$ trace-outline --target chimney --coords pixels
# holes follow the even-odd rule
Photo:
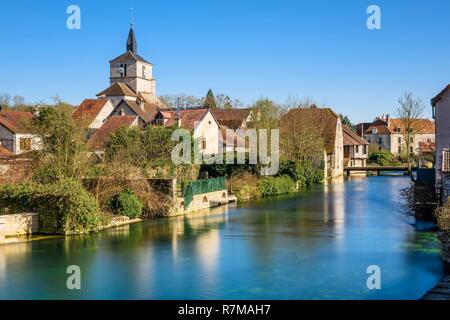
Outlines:
[[[389,126],[389,122],[390,118],[389,120],[389,114],[387,114],[386,117],[386,121],[388,128]]]

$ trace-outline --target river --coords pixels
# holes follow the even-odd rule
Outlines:
[[[208,211],[164,219],[160,219],[104,231],[93,235],[50,239],[0,246],[0,299],[275,299],[416,299],[436,284],[443,274],[439,253],[440,246],[433,233],[416,231],[409,218],[402,214],[399,190],[408,185],[408,177],[382,177],[353,178],[309,188],[295,195],[215,208]],[[69,290],[66,285],[67,275],[66,270],[69,265],[78,265],[81,271],[81,290]],[[376,264],[380,269],[381,289],[369,290],[367,286],[367,267]]]

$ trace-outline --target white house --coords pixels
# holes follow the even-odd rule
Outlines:
[[[215,118],[210,109],[190,109],[184,110],[158,111],[155,116],[152,122],[155,125],[173,126],[178,125],[178,127],[186,129],[190,131],[194,139],[199,139],[200,150],[202,154],[207,154],[214,155],[219,153],[219,141],[220,129],[218,123]]]
[[[0,110],[0,141],[1,145],[15,155],[34,150],[39,150],[41,147],[41,138],[37,135],[33,134],[28,130],[27,125],[33,116],[33,112],[28,112],[9,110]]]
[[[110,99],[106,98],[101,98],[97,99],[85,99],[76,109],[71,116],[75,119],[84,122],[87,127],[89,131],[93,132],[101,127],[105,121],[112,112],[114,108],[114,106]]]

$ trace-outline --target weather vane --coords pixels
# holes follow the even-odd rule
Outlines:
[[[133,25],[133,8],[130,8],[130,21],[132,27]]]

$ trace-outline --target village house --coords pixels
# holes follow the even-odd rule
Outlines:
[[[85,124],[89,131],[89,135],[90,135],[102,126],[105,121],[110,115],[115,107],[114,106],[109,98],[101,98],[99,99],[85,99],[73,113],[72,116],[75,119]]]
[[[110,136],[115,132],[121,128],[125,128],[140,127],[139,117],[135,116],[130,116],[124,115],[122,116],[112,116],[106,119],[105,123],[97,130],[93,134],[89,141],[89,145],[91,149],[97,152],[102,152]]]
[[[192,134],[193,139],[198,139],[200,149],[200,153],[214,155],[219,153],[219,138],[220,132],[218,123],[210,109],[201,109],[171,110],[158,111],[152,121],[153,125],[160,125],[169,127],[177,125],[180,128],[189,130]]]
[[[436,187],[441,188],[441,198],[444,202],[448,197],[450,193],[450,84],[431,100],[432,110],[436,125],[435,156],[435,175]]]
[[[333,111],[329,108],[317,108],[314,104],[309,108],[297,108],[289,110],[282,118],[288,121],[295,121],[297,126],[307,125],[311,130],[315,130],[318,137],[322,138],[324,144],[323,149],[324,147],[324,179],[336,178],[343,175],[344,163],[344,139],[341,118]],[[298,126],[296,130],[302,130]],[[303,119],[301,122],[296,120]]]
[[[367,162],[368,152],[368,143],[363,139],[352,129],[346,125],[342,124],[343,134],[344,156],[344,167],[365,167]]]
[[[31,133],[27,127],[27,123],[32,119],[34,113],[29,112],[10,110],[0,110],[0,144],[4,149],[8,150],[11,154],[16,155],[31,151],[41,149],[41,138],[37,135]],[[5,150],[3,154],[7,153]]]
[[[361,123],[357,125],[357,133],[365,139],[370,145],[377,145],[379,150],[387,150],[396,155],[401,155],[408,152],[415,154],[419,154],[419,149],[421,142],[430,143],[435,141],[435,125],[433,121],[428,119],[415,119],[412,124],[413,130],[410,145],[410,150],[406,150],[405,133],[405,127],[403,122],[401,119],[391,118],[387,115],[376,118],[372,123]]]

